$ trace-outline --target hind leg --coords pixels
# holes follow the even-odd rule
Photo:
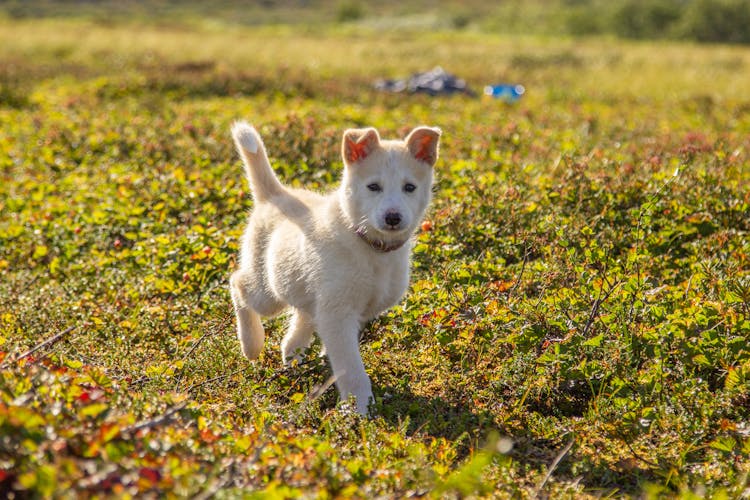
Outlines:
[[[303,352],[307,349],[312,339],[314,328],[310,317],[296,308],[291,317],[287,332],[282,341],[281,347],[282,357],[282,362],[287,366],[295,360],[301,361]]]
[[[237,336],[240,341],[243,354],[250,360],[257,359],[262,351],[265,337],[265,333],[261,321],[260,316],[251,306],[246,287],[242,279],[247,276],[240,271],[233,273],[230,279],[230,289],[237,322]]]

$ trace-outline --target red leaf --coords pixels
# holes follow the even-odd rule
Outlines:
[[[200,431],[200,435],[202,440],[207,443],[212,443],[218,440],[220,437],[212,432],[212,431],[208,429],[204,429]]]
[[[139,476],[144,479],[153,483],[158,483],[161,477],[160,473],[157,469],[146,467],[142,467],[139,471]]]

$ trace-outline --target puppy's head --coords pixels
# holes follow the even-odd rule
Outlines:
[[[349,129],[344,133],[342,151],[345,168],[341,189],[342,205],[355,231],[371,243],[378,242],[384,249],[405,242],[418,224],[430,200],[434,165],[437,159],[440,129],[419,126],[411,132],[404,141],[381,141],[376,129]]]

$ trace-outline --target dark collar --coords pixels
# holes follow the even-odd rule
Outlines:
[[[403,246],[408,240],[403,240],[390,243],[390,244],[380,239],[373,239],[368,237],[362,227],[358,227],[356,231],[357,236],[358,236],[374,250],[382,253],[386,253],[397,250]]]

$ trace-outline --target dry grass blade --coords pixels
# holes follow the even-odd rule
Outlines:
[[[561,461],[568,453],[572,447],[575,441],[573,437],[568,444],[560,451],[550,466],[547,472],[539,484],[536,489],[536,495],[537,499],[540,495],[542,490],[554,472]]]
[[[335,384],[337,378],[332,374],[324,383],[317,386],[313,388],[308,397],[308,401],[313,401],[321,397],[331,386]]]

